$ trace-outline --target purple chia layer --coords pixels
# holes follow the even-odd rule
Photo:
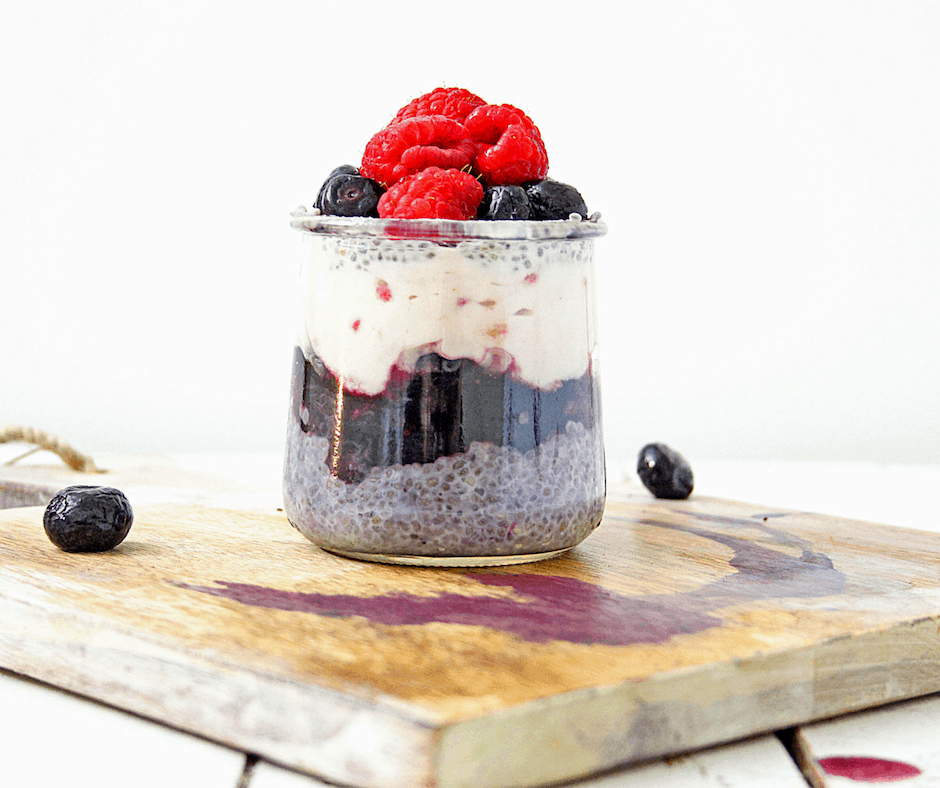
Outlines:
[[[605,489],[603,449],[593,430],[571,421],[563,434],[556,435],[524,454],[513,448],[474,442],[467,452],[440,458],[434,462],[373,468],[358,484],[349,484],[331,474],[326,460],[330,449],[329,440],[303,431],[292,420],[288,432],[284,487],[286,511],[290,522],[314,543],[338,551],[425,556],[500,556],[539,553],[568,548],[585,539],[600,522],[604,507]]]

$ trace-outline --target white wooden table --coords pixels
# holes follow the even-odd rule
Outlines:
[[[0,670],[0,784],[12,786],[174,786],[178,788],[314,788],[325,783],[204,740]],[[669,788],[835,786],[890,780],[906,786],[940,786],[940,697],[930,696],[887,707],[632,768],[578,783],[579,788],[640,788],[665,785]],[[934,495],[940,484],[940,468],[820,463],[725,463],[696,463],[696,490],[713,496],[848,517],[940,532],[940,505]],[[169,458],[184,471],[214,472],[252,488],[251,497],[279,496],[280,457],[272,455],[230,455]],[[0,446],[0,464],[13,455],[13,448]]]

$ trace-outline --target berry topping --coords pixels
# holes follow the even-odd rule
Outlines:
[[[406,119],[387,127],[374,135],[366,146],[361,167],[362,174],[388,186],[429,167],[458,170],[472,164],[477,148],[463,124],[441,115],[433,115]]]
[[[127,499],[121,491],[108,487],[79,485],[63,488],[51,499],[43,515],[43,525],[48,538],[59,548],[67,552],[100,552],[112,549],[123,541],[130,529],[133,521],[133,512]]]
[[[443,169],[431,166],[393,185],[380,199],[378,205],[379,216],[383,218],[405,218],[409,219],[428,218],[463,220],[474,218],[483,195],[483,188],[471,174],[457,169]]]
[[[645,487],[657,498],[682,500],[688,498],[693,489],[694,481],[691,467],[681,454],[662,443],[651,443],[642,448],[638,457],[637,473]]]
[[[524,189],[517,185],[498,185],[485,188],[483,198],[478,211],[479,218],[489,220],[525,220],[529,218],[530,211],[528,199]]]
[[[519,184],[529,181],[544,178],[548,169],[548,157],[539,131],[531,119],[520,110],[508,104],[498,105],[485,105],[477,108],[466,118],[465,125],[472,139],[478,146],[478,152],[474,160],[474,167],[487,185],[508,184]]]
[[[484,100],[467,90],[459,88],[445,88],[441,87],[415,99],[400,109],[390,125],[400,122],[408,118],[432,115],[441,115],[457,121],[462,122],[477,107],[486,104]]]
[[[349,164],[335,170],[327,179],[321,188],[316,205],[323,214],[343,216],[367,216],[378,217],[377,204],[382,191],[381,187],[374,181],[359,174],[357,170]]]
[[[333,178],[341,174],[359,174],[359,170],[354,165],[345,164],[337,167],[331,172],[323,182],[318,193],[314,207],[322,211],[322,200],[327,187]]]
[[[572,213],[578,213],[583,219],[588,217],[588,209],[580,193],[574,187],[547,178],[536,182],[527,184],[525,188],[528,198],[531,212],[530,219],[541,220],[568,219]]]
[[[467,89],[438,87],[401,107],[387,127],[375,133],[365,146],[360,168],[347,164],[335,169],[321,187],[315,205],[322,214],[352,217],[405,217],[417,211],[421,218],[477,218],[487,220],[564,220],[575,214],[588,218],[586,202],[575,188],[548,178],[548,155],[538,127],[521,109],[509,104],[490,104]],[[462,207],[443,207],[454,200],[441,197],[440,188],[424,186],[437,194],[428,204],[405,208],[397,197],[386,201],[384,213],[378,209],[384,192],[402,181],[430,169],[463,171],[474,177],[486,190],[469,217]],[[410,194],[410,187],[398,194]]]

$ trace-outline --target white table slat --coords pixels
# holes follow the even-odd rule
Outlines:
[[[796,743],[815,772],[813,778],[821,788],[840,788],[874,782],[891,782],[905,788],[940,787],[940,694],[925,697],[802,727]]]
[[[335,786],[321,781],[313,777],[285,769],[263,761],[256,764],[252,770],[251,775],[246,788],[335,788]]]
[[[236,788],[244,768],[246,755],[148,721],[6,673],[0,673],[0,751],[3,755],[0,782],[5,786],[71,786],[75,788],[167,788]]]
[[[647,764],[575,783],[571,788],[806,788],[806,784],[794,762],[775,736],[768,735],[750,740],[677,758]],[[319,780],[261,761],[253,769],[247,788],[333,788]]]
[[[768,735],[736,743],[609,774],[577,785],[571,788],[806,788],[806,784],[797,767],[776,736]]]

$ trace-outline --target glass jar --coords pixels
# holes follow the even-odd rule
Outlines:
[[[530,221],[466,221],[351,218],[296,213],[291,224],[305,239],[299,284],[300,316],[293,366],[284,474],[285,509],[290,522],[315,544],[340,555],[381,562],[450,566],[506,565],[552,557],[582,542],[602,520],[606,489],[596,346],[594,240],[607,232],[600,220]]]

